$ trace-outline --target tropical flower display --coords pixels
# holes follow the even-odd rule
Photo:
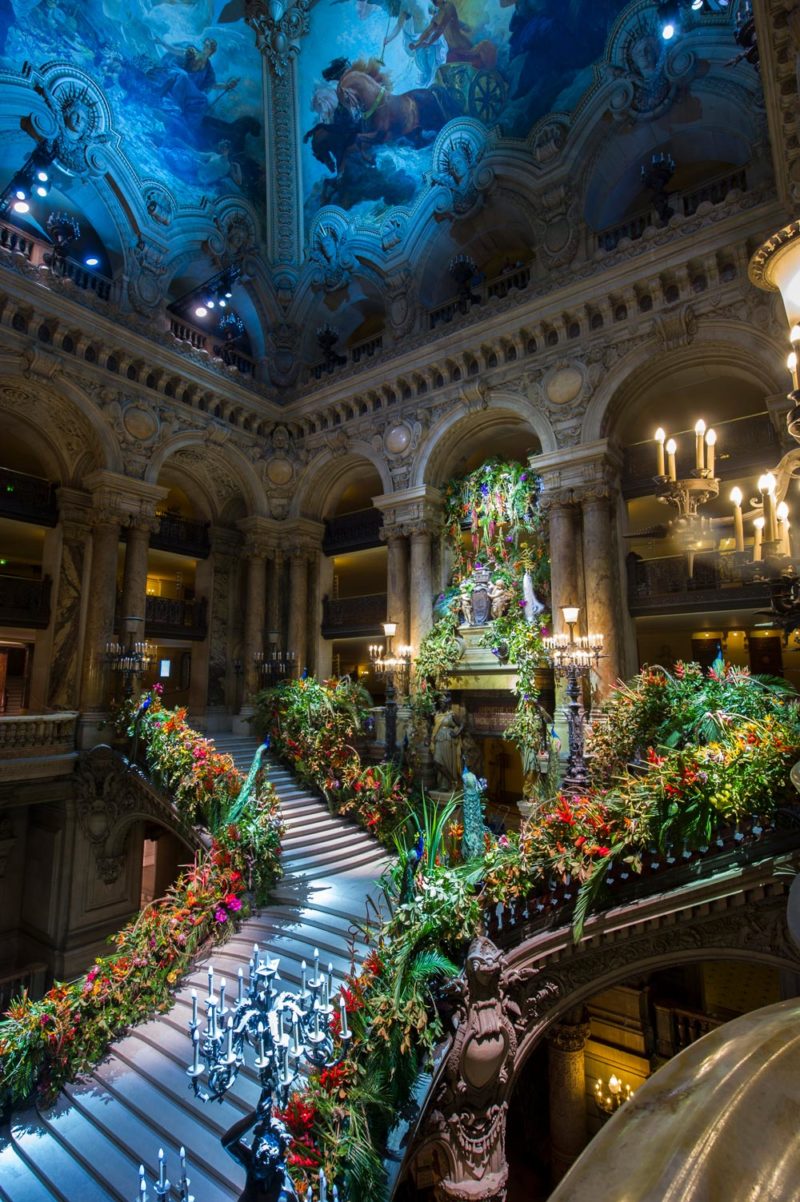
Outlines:
[[[383,842],[389,842],[393,831],[408,809],[410,786],[408,773],[391,763],[374,764],[363,760],[357,746],[370,700],[365,690],[347,678],[320,682],[310,676],[296,680],[288,680],[260,694],[256,700],[256,725],[261,734],[269,734],[274,749],[292,768],[299,778],[322,792],[334,813],[351,816]]]
[[[245,781],[228,756],[221,756],[185,723],[185,712],[163,709],[158,691],[152,691],[120,713],[119,728],[137,736],[150,772],[176,799],[176,809],[210,831],[210,846],[184,868],[165,896],[152,902],[115,936],[113,952],[98,958],[86,974],[71,983],[56,983],[40,1001],[33,1002],[25,995],[13,1002],[0,1026],[0,1101],[24,1102],[37,1091],[45,1099],[52,1097],[66,1080],[95,1063],[122,1030],[172,1005],[172,992],[204,944],[224,939],[250,910],[251,900],[264,901],[280,874],[280,842],[282,830],[276,793],[262,770],[244,791]]]

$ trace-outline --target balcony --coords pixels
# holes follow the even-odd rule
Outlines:
[[[74,770],[74,763],[77,756],[76,746],[77,710],[43,714],[31,714],[0,717],[0,788],[10,782],[37,781],[70,775]]]
[[[6,575],[0,575],[0,626],[17,626],[29,629],[46,629],[50,620],[50,604],[52,585],[51,577],[36,579]]]
[[[193,641],[201,641],[207,636],[207,602],[205,598],[181,599],[153,596],[148,596],[146,600],[145,619],[145,634],[148,639],[185,639]]]
[[[22,256],[36,267],[48,269],[44,258],[53,252],[53,244],[49,239],[26,235],[9,223],[0,221],[0,249]],[[65,278],[70,280],[74,286],[82,291],[94,293],[101,301],[119,300],[120,286],[96,270],[89,270],[81,263],[71,258],[64,260],[63,271],[53,273],[53,278]]]
[[[765,470],[765,464],[778,462],[783,452],[778,435],[768,413],[763,413],[715,424],[718,436],[716,459],[717,474],[724,480],[731,479]],[[622,477],[623,496],[629,499],[653,494],[656,465],[656,445],[654,439],[625,447]]]
[[[687,560],[685,556],[670,556],[645,561],[633,555],[628,555],[628,606],[632,616],[659,614],[726,611],[732,609],[749,609],[768,608],[770,603],[769,584],[743,578],[736,564],[735,553],[712,552],[695,556],[693,577],[687,578]]]
[[[383,523],[383,515],[379,509],[369,508],[326,520],[324,537],[322,547],[325,554],[331,556],[380,546],[380,533]]]
[[[382,593],[357,597],[333,599],[327,597],[323,598],[323,616],[321,634],[328,639],[355,637],[383,637],[382,623],[386,621],[387,609],[387,595]]]
[[[170,514],[162,514],[160,518],[160,528],[151,537],[150,543],[151,547],[198,559],[206,559],[210,552],[209,523]]]
[[[13,471],[7,468],[0,468],[0,516],[28,523],[52,527],[57,524],[58,516],[55,487],[48,480],[24,473]]]

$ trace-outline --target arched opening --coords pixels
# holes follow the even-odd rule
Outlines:
[[[782,978],[781,970],[766,963],[719,958],[693,961],[631,976],[594,994],[583,1004],[564,1014],[532,1050],[516,1079],[508,1111],[507,1153],[510,1170],[507,1202],[544,1202],[585,1146],[630,1094],[675,1055],[704,1035],[736,1017],[796,994],[796,981]]]

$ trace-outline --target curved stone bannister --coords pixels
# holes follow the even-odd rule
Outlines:
[[[193,969],[177,993],[170,1011],[136,1027],[115,1043],[100,1065],[64,1089],[50,1109],[31,1108],[13,1116],[10,1131],[0,1138],[0,1200],[8,1202],[127,1202],[136,1195],[138,1166],[143,1162],[151,1179],[156,1177],[158,1148],[163,1147],[171,1164],[176,1167],[179,1147],[185,1145],[196,1202],[236,1202],[244,1184],[244,1172],[227,1156],[219,1140],[225,1130],[256,1104],[259,1091],[254,1071],[245,1069],[221,1105],[203,1104],[193,1096],[184,1070],[190,1058],[188,1027],[191,988],[204,989],[208,961],[220,975],[235,978],[238,967],[247,963],[255,942],[281,960],[280,976],[289,988],[300,985],[301,962],[319,948],[322,962],[331,961],[335,978],[340,982],[350,969],[351,954],[360,959],[366,951],[353,926],[365,918],[367,896],[387,863],[384,850],[351,822],[330,814],[325,802],[296,783],[291,774],[273,761],[269,773],[280,798],[286,832],[283,842],[284,876],[268,905],[242,924],[238,932]],[[238,767],[246,773],[258,744],[254,739],[217,736],[217,749],[233,755]]]

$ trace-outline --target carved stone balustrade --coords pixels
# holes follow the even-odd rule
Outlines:
[[[25,628],[44,629],[49,625],[52,584],[51,578],[47,576],[41,579],[0,575],[0,626],[21,626]]]
[[[387,595],[383,593],[365,596],[336,599],[325,597],[323,603],[322,635],[326,638],[336,638],[372,636],[383,637],[382,623],[387,620]]]
[[[14,716],[0,716],[0,784],[9,781],[52,778],[71,774],[77,757],[76,746],[77,711],[64,711],[48,714],[33,714]]]

